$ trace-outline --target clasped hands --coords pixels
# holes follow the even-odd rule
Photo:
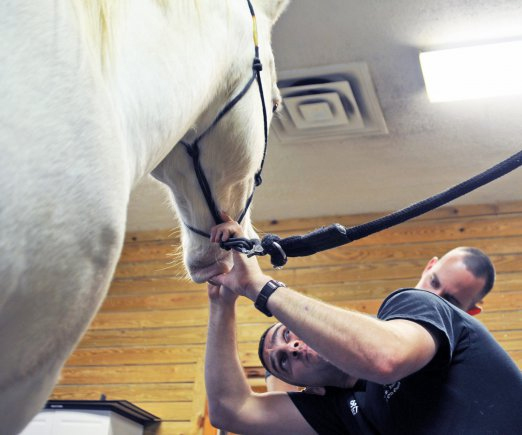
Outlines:
[[[217,275],[208,280],[208,292],[210,300],[218,300],[228,303],[232,303],[236,300],[238,296],[244,296],[254,301],[263,285],[271,279],[268,275],[264,274],[260,267],[256,257],[246,258],[248,257],[232,249],[233,261],[233,267],[229,272]],[[213,227],[210,233],[210,243],[219,243],[227,240],[232,237],[244,237],[243,230],[240,225],[224,212],[221,212],[221,216],[224,222]]]

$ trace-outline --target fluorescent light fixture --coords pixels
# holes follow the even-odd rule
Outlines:
[[[514,42],[501,43],[425,52],[421,53],[419,57],[429,99],[433,102],[437,102],[463,100],[522,94],[522,41],[512,41]]]

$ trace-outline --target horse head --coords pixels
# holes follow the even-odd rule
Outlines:
[[[264,159],[265,147],[265,131],[271,120],[273,109],[279,105],[281,99],[277,84],[273,53],[270,44],[271,28],[287,4],[288,0],[253,0],[256,18],[249,18],[247,6],[235,24],[241,28],[242,37],[237,38],[237,28],[233,43],[228,41],[230,61],[222,72],[223,78],[213,98],[203,112],[199,114],[195,123],[182,139],[184,145],[193,145],[196,140],[199,153],[199,163],[210,188],[211,195],[216,211],[224,211],[237,220],[244,214],[241,223],[248,238],[257,236],[251,225],[250,211],[246,209],[249,198],[255,188],[255,179]],[[228,271],[231,266],[231,254],[215,245],[211,245],[206,237],[189,228],[193,228],[207,234],[216,221],[203,193],[195,172],[193,159],[182,144],[177,144],[151,174],[170,188],[181,229],[184,262],[192,280],[202,283],[212,276]],[[260,89],[256,82],[253,67],[255,48],[252,29],[256,22],[259,45],[259,58],[262,64]],[[218,113],[244,89],[245,93],[227,113],[215,123]],[[252,85],[245,89],[245,84],[252,80]],[[264,117],[262,101],[266,109]]]

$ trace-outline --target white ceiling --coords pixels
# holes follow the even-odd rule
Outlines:
[[[264,184],[255,192],[253,220],[277,219],[377,212],[398,209],[452,186],[508,157],[522,149],[522,96],[464,102],[431,104],[426,97],[418,60],[419,50],[501,41],[522,37],[522,0],[323,0],[294,0],[274,29],[273,41],[277,70],[283,71],[362,61],[368,64],[389,132],[385,135],[296,144],[281,144],[271,139],[263,176]],[[128,230],[141,230],[171,228],[177,224],[166,204],[166,193],[155,183],[147,179],[134,191],[129,208]],[[458,200],[453,204],[475,204],[522,200],[522,168]]]

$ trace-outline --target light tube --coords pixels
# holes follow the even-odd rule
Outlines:
[[[419,54],[420,62],[428,96],[431,102],[438,102],[463,100],[522,94],[522,41],[510,42],[423,52]]]

